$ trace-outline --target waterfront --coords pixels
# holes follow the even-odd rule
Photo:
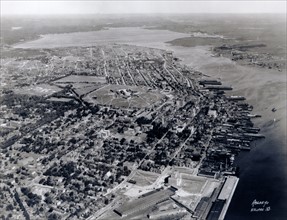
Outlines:
[[[220,57],[212,57],[208,46],[198,47],[181,47],[164,44],[163,41],[177,37],[181,37],[181,35],[174,34],[169,38],[162,39],[163,33],[160,31],[153,30],[152,38],[143,33],[149,33],[149,30],[139,31],[136,29],[141,36],[139,41],[137,34],[129,35],[130,39],[123,37],[128,28],[120,29],[110,31],[105,31],[106,34],[100,36],[112,36],[115,31],[118,33],[117,38],[113,38],[110,42],[121,43],[126,43],[143,46],[173,50],[176,56],[180,58],[185,63],[206,74],[216,78],[220,78],[223,83],[230,85],[234,88],[232,94],[245,96],[248,102],[254,106],[253,113],[262,115],[262,118],[254,120],[255,126],[261,127],[263,133],[267,138],[257,143],[251,151],[247,153],[241,153],[236,162],[240,167],[241,172],[239,184],[236,190],[229,209],[227,213],[226,219],[285,219],[286,211],[286,182],[286,120],[286,75],[282,72],[259,68],[238,65],[226,58]],[[256,199],[262,201],[268,201],[271,207],[270,212],[250,212],[252,207],[252,202]],[[85,34],[81,32],[81,37],[84,46],[88,46],[85,40]],[[91,45],[103,42],[103,38],[96,41],[90,41]],[[45,45],[53,45],[53,41],[48,44],[45,40]],[[275,112],[271,111],[274,106],[278,110]],[[61,36],[61,41],[65,41],[65,37]],[[77,41],[77,46],[81,46],[81,42]],[[53,35],[53,39],[57,39],[57,35]],[[136,33],[135,29],[130,31]],[[64,35],[69,38],[69,34]],[[36,41],[32,42],[35,46]],[[92,32],[96,34],[100,32]],[[124,38],[122,41],[121,36]]]
[[[286,75],[281,72],[250,67],[244,67],[223,58],[215,58],[201,48],[201,54],[199,48],[194,49],[200,55],[197,59],[205,62],[196,62],[187,55],[192,52],[192,48],[182,48],[180,49],[174,48],[179,57],[183,57],[186,64],[196,64],[197,69],[208,75],[221,78],[222,82],[233,86],[232,94],[245,96],[248,102],[254,106],[253,113],[262,115],[262,118],[254,119],[255,126],[260,128],[266,139],[258,141],[250,152],[241,152],[235,162],[240,168],[240,180],[225,219],[285,219],[287,215],[286,212],[286,191],[287,187],[286,174],[286,81]],[[251,212],[252,202],[255,199],[263,201],[269,201],[272,210],[268,212]],[[272,112],[274,106],[278,111]]]

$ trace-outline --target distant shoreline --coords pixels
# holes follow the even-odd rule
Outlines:
[[[20,41],[16,43],[9,45],[11,48],[15,49],[15,46],[18,45],[32,41],[38,40],[44,37],[42,36],[44,35],[37,35],[37,36],[31,39],[23,40],[25,41]]]

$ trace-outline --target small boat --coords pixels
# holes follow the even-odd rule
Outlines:
[[[254,114],[247,114],[247,117],[253,118],[257,118],[262,116],[257,114],[252,115]]]

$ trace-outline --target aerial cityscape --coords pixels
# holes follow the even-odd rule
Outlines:
[[[226,15],[175,15],[155,16],[114,14],[82,17],[36,17],[24,15],[24,20],[7,14],[1,21],[0,142],[1,173],[0,186],[0,219],[106,219],[201,219],[286,219],[286,181],[284,177],[286,173],[286,151],[279,149],[286,149],[286,15],[264,16],[237,15],[226,22]],[[278,32],[276,36],[265,33],[268,29]],[[243,20],[251,20],[250,24],[241,24]]]

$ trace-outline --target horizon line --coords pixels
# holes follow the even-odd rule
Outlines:
[[[144,12],[140,13],[46,13],[39,14],[37,13],[17,14],[10,13],[12,14],[1,14],[0,17],[7,16],[41,16],[52,15],[50,16],[59,15],[105,15],[184,15],[199,14],[203,14],[207,15],[212,14],[214,15],[219,14],[263,14],[271,14],[286,15],[286,13],[284,12],[186,12],[182,13],[176,12]]]

